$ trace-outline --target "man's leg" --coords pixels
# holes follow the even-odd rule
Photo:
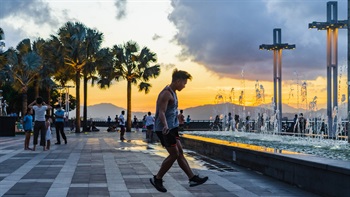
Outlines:
[[[177,160],[178,164],[183,171],[185,172],[189,179],[193,177],[194,175],[186,159],[183,154],[183,150],[182,145],[179,139],[177,139],[177,147],[179,154]]]
[[[162,179],[162,178],[165,174],[171,167],[173,164],[178,158],[179,154],[178,147],[176,146],[172,147],[166,147],[167,152],[168,150],[169,155],[163,162],[160,169],[159,170],[156,176],[157,179]]]
[[[166,147],[167,152],[168,150],[169,155],[163,162],[157,174],[158,175],[152,176],[154,177],[150,179],[151,184],[159,191],[162,192],[167,192],[167,189],[163,186],[163,182],[162,178],[166,172],[170,169],[173,164],[178,157],[179,153],[178,152],[177,146],[173,146],[169,147]]]
[[[124,136],[125,132],[125,127],[123,126],[121,126],[120,136],[120,140],[125,140]]]
[[[208,179],[208,177],[204,177],[202,178],[197,175],[194,175],[186,159],[183,154],[182,144],[181,143],[179,139],[177,139],[177,146],[179,151],[179,155],[177,159],[178,164],[181,168],[186,174],[188,176],[189,180],[190,187],[196,186],[205,183]]]
[[[64,131],[64,123],[62,122],[60,123],[59,124],[59,131],[62,137],[65,142],[66,145],[67,143],[67,138]]]
[[[60,144],[61,143],[60,140],[60,132],[59,123],[57,122],[55,123],[56,135],[56,140],[57,140],[56,144]]]

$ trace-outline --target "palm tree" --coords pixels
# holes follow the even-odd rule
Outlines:
[[[40,88],[42,88],[46,90],[48,97],[48,101],[49,103],[51,99],[50,96],[50,90],[56,85],[52,78],[54,74],[55,70],[54,63],[53,65],[50,58],[51,56],[51,52],[52,52],[49,47],[50,43],[49,41],[46,41],[40,38],[37,39],[37,40],[33,42],[33,49],[37,54],[41,56],[42,60],[42,67],[35,78],[34,81],[35,98],[39,97],[39,92]]]
[[[80,78],[84,73],[87,77],[90,70],[92,73],[94,69],[84,69],[85,66],[90,65],[94,66],[95,56],[99,49],[102,41],[102,34],[95,30],[91,30],[81,23],[77,23],[67,22],[63,27],[59,29],[59,41],[63,44],[64,64],[70,66],[74,70],[75,76],[73,80],[76,85],[76,132],[79,133],[81,125],[80,116]]]
[[[87,89],[88,81],[91,80],[93,86],[96,79],[97,81],[96,70],[97,65],[96,58],[96,54],[100,48],[103,38],[103,34],[98,32],[97,30],[89,29],[87,29],[86,41],[87,49],[87,55],[88,61],[84,67],[83,70],[83,92],[84,96],[83,113],[83,130],[86,131],[87,129],[87,96],[88,98]]]
[[[42,64],[41,57],[37,53],[32,50],[31,44],[29,39],[24,39],[17,45],[16,49],[10,48],[6,53],[7,59],[7,63],[4,69],[9,75],[13,88],[22,94],[22,114],[25,114],[27,107],[27,91],[29,86],[33,83],[34,79],[37,74],[42,68]]]
[[[138,85],[139,91],[143,91],[147,94],[150,90],[151,84],[147,82],[152,78],[158,77],[160,73],[160,65],[149,65],[157,61],[156,54],[152,52],[146,47],[145,47],[140,51],[137,43],[133,41],[129,41],[122,46],[115,45],[112,50],[114,57],[114,76],[117,81],[123,79],[127,80],[127,124],[126,131],[129,132],[131,131],[131,89],[132,85]]]

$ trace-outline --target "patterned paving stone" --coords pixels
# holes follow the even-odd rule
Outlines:
[[[162,197],[212,197],[216,196],[225,197],[268,196],[297,196],[310,197],[317,196],[295,187],[261,175],[238,166],[209,158],[189,150],[184,150],[189,163],[195,173],[204,176],[208,176],[209,180],[203,185],[189,188],[188,179],[176,162],[164,177],[164,186],[168,189],[168,193],[160,193],[150,184],[149,179],[156,173],[168,153],[158,143],[148,144],[145,139],[145,133],[139,132],[126,133],[127,140],[123,142],[119,140],[119,134],[105,132],[102,128],[100,132],[75,134],[67,132],[68,144],[52,145],[49,151],[44,151],[39,147],[36,152],[23,150],[24,135],[20,135],[13,137],[0,137],[0,196],[51,197],[81,197],[91,196],[102,197],[106,196],[117,197],[153,197],[157,196]]]

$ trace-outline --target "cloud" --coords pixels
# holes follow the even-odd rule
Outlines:
[[[127,7],[126,9],[127,4],[127,0],[116,0],[115,3],[115,5],[117,9],[117,14],[116,18],[119,20],[120,20],[126,17],[127,11]]]
[[[33,20],[35,24],[47,24],[51,26],[54,26],[58,24],[57,19],[56,19],[50,14],[52,10],[51,9],[48,5],[48,4],[40,0],[1,0],[0,16],[0,20],[4,20],[7,18],[16,16],[17,17]]]
[[[161,63],[160,65],[161,67],[167,69],[165,70],[169,70],[172,69],[176,67],[176,65],[174,64],[168,63],[170,64]]]
[[[308,23],[315,21],[326,21],[326,0],[315,1],[311,0],[299,1],[271,0],[250,0],[242,1],[212,0],[200,1],[172,0],[173,9],[168,18],[174,24],[178,31],[173,39],[183,48],[179,57],[190,59],[199,63],[221,76],[240,78],[242,69],[244,72],[244,78],[252,80],[272,80],[272,71],[273,53],[269,51],[261,51],[257,48],[262,44],[272,44],[273,28],[282,28],[282,43],[296,44],[296,50],[284,50],[282,58],[282,72],[283,80],[294,78],[293,72],[298,72],[306,79],[314,79],[318,76],[326,74],[326,31],[308,30]],[[340,60],[345,58],[346,52],[346,30],[339,30],[339,42],[338,51]],[[346,1],[338,1],[338,11],[340,20],[346,19],[345,13]]]
[[[163,37],[159,36],[161,35],[155,34],[154,35],[152,38],[153,41],[154,39],[154,41],[159,39]]]

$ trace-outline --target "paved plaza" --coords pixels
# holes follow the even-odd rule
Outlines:
[[[208,181],[202,185],[189,188],[188,179],[176,162],[164,178],[164,185],[168,192],[160,193],[151,185],[149,180],[157,171],[167,153],[158,143],[148,144],[145,139],[145,133],[139,132],[126,133],[125,137],[127,140],[123,142],[119,140],[119,133],[109,133],[104,131],[89,133],[81,133],[77,134],[67,132],[68,144],[55,145],[55,136],[54,134],[50,151],[43,151],[41,146],[35,151],[23,150],[24,135],[18,135],[14,137],[0,137],[0,196],[12,197],[21,196],[39,197],[43,196],[52,197],[61,197],[70,196],[74,197],[91,196],[101,197],[106,196],[122,197],[126,196],[137,197],[166,196],[188,197],[192,196],[203,197],[213,196],[218,197],[232,197],[239,196],[243,197],[264,196],[295,196],[306,197],[317,196],[295,187],[235,165],[211,159],[191,151],[185,150],[188,161],[196,174],[209,177]]]

